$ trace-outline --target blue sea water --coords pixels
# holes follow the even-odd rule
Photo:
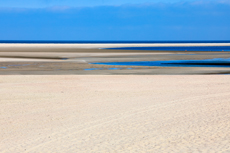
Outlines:
[[[197,40],[191,41],[146,41],[148,40],[144,41],[112,41],[92,41],[94,40],[83,41],[75,40],[77,41],[69,40],[0,40],[0,43],[37,43],[37,44],[41,43],[45,43],[64,44],[71,44],[86,43],[125,43],[144,43],[230,43],[230,40],[222,40],[202,41],[195,41]]]
[[[160,51],[230,51],[230,46],[176,46],[172,47],[127,47],[111,48],[102,48],[104,49],[121,50],[143,50]]]
[[[141,61],[123,62],[116,62],[98,63],[90,63],[93,64],[108,65],[112,65],[129,66],[151,66],[168,67],[230,67],[230,58],[226,59],[220,58],[216,58],[214,59],[196,60],[178,60],[160,61]]]

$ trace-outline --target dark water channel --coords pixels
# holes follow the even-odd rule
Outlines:
[[[167,67],[230,67],[230,58],[226,59],[222,58],[216,58],[214,59],[194,60],[178,60],[160,61],[140,61],[122,62],[116,62],[98,63],[90,63],[93,64],[108,65],[112,65],[129,66],[150,66]]]
[[[140,50],[157,51],[198,51],[196,52],[203,51],[212,51],[219,52],[224,51],[229,52],[230,50],[230,46],[174,46],[166,47],[162,46],[164,47],[126,47],[110,48],[102,48],[102,49],[119,50],[138,50],[142,51]]]

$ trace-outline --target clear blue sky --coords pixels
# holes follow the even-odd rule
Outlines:
[[[0,40],[230,40],[230,0],[141,0],[68,0],[0,0]]]

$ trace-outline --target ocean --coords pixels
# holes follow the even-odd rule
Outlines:
[[[144,50],[161,51],[230,51],[230,46],[175,46],[171,47],[172,46],[168,47],[127,47],[111,48],[102,48],[104,49],[121,50]]]
[[[85,41],[63,40],[0,40],[0,43],[30,43],[41,44],[39,43],[47,44],[51,44],[49,43],[56,44],[80,44],[84,43],[88,44],[107,43],[115,43],[113,44],[119,43],[120,45],[120,43],[124,44],[128,43],[139,44],[144,43],[142,44],[151,43],[151,44],[158,43],[191,43],[230,43],[230,40],[221,40],[215,41],[217,40],[209,41],[195,41],[197,40],[191,41],[95,41],[91,40]]]

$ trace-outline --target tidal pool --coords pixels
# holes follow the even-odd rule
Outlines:
[[[130,66],[150,66],[167,67],[230,67],[230,58],[226,59],[222,58],[216,58],[214,59],[195,60],[178,60],[160,61],[141,61],[123,62],[116,62],[98,63],[90,63],[92,64],[109,65],[113,65]]]

